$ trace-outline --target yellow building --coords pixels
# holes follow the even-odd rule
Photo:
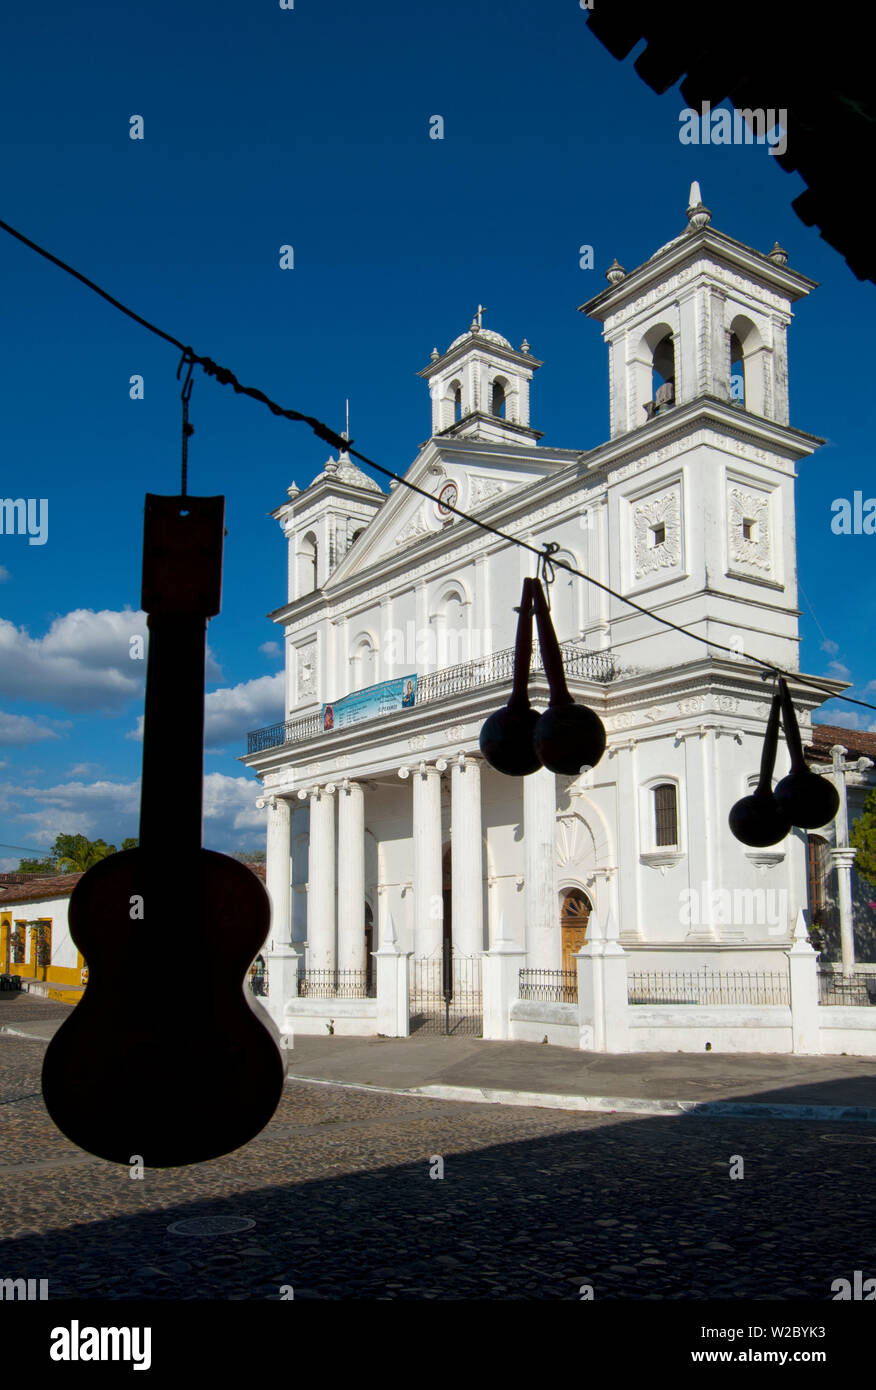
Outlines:
[[[81,873],[39,877],[14,873],[0,874],[0,974],[12,974],[21,976],[23,988],[69,1003],[77,1002],[83,990],[84,959],[70,937],[68,921],[69,898]]]

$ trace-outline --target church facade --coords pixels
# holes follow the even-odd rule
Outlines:
[[[749,849],[730,835],[727,812],[755,786],[771,691],[756,665],[758,658],[799,670],[794,479],[822,441],[789,422],[787,336],[794,304],[817,287],[789,265],[781,247],[764,254],[715,229],[694,184],[685,229],[632,271],[613,264],[606,288],[580,308],[601,329],[608,349],[609,439],[592,449],[545,447],[531,423],[530,390],[541,361],[484,325],[480,308],[470,327],[420,370],[431,397],[431,432],[404,476],[419,492],[392,483],[387,494],[343,452],[274,512],[288,543],[288,600],[270,616],[285,632],[286,719],[251,735],[245,763],[258,775],[268,816],[267,883],[274,907],[268,966],[271,1011],[289,1030],[325,996],[374,993],[374,962],[385,952],[407,962],[409,992],[423,989],[425,963],[506,955],[512,963],[490,1007],[507,1016],[523,979],[561,1003],[594,928],[625,956],[629,974],[782,971],[807,899],[807,837],[797,829],[771,849]],[[571,695],[600,714],[608,744],[599,765],[572,778],[547,771],[516,779],[494,771],[479,754],[480,726],[508,699],[521,583],[537,566],[533,554],[453,514],[452,506],[535,547],[587,573],[638,608],[557,567],[549,598]],[[805,743],[819,692],[790,681]],[[549,695],[536,648],[530,684],[531,703],[543,709]],[[661,625],[641,607],[717,645],[711,647]],[[789,767],[782,741],[775,778]],[[382,1031],[376,1022],[349,1031]]]

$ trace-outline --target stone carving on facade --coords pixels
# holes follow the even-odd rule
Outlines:
[[[408,741],[408,746],[411,751],[418,751],[426,745],[427,741],[427,736],[422,734],[410,737]]]
[[[508,490],[509,485],[507,482],[478,475],[470,478],[470,504],[473,505],[498,495]]]
[[[676,489],[661,497],[635,505],[634,513],[635,576],[637,580],[662,569],[678,567],[681,561],[681,539],[680,496]],[[654,528],[662,528],[663,538],[659,543],[653,544]]]
[[[685,715],[698,714],[704,711],[705,703],[704,697],[697,696],[679,701],[677,707],[680,714]]]
[[[317,680],[317,660],[316,643],[312,642],[302,647],[298,650],[297,658],[298,662],[297,679],[299,697],[316,694]]]
[[[556,854],[556,865],[561,868],[586,860],[592,863],[595,853],[595,848],[592,831],[585,821],[576,813],[567,813],[557,817]]]
[[[465,730],[463,725],[455,725],[445,730],[445,736],[449,742],[455,742],[464,738]]]
[[[400,531],[395,540],[395,546],[399,546],[432,532],[432,528],[428,525],[422,508],[408,524]]]
[[[723,713],[737,713],[739,704],[738,698],[725,695],[716,695],[714,701],[716,710]]]
[[[744,492],[740,487],[732,487],[729,492],[729,548],[731,563],[757,568],[769,572],[772,568],[769,528],[769,496]],[[746,524],[753,525],[753,534],[746,538],[745,531]]]

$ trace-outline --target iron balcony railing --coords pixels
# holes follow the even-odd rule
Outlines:
[[[513,677],[514,647],[509,647],[486,657],[452,666],[418,677],[414,706],[422,706],[492,685],[510,681]],[[322,731],[321,710],[317,709],[308,714],[247,733],[247,753],[251,754],[287,744],[303,742],[315,737]],[[618,674],[610,651],[593,652],[570,641],[560,644],[566,676],[601,683],[610,682]],[[543,669],[538,643],[533,642],[532,669]]]

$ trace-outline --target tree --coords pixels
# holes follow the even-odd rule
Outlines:
[[[22,859],[19,864],[19,871],[37,874],[48,874],[84,872],[104,858],[117,852],[116,845],[106,843],[103,839],[92,841],[82,834],[61,833],[57,836],[55,842],[42,860],[32,859]],[[122,842],[121,848],[125,850],[138,847],[138,839],[129,837]]]
[[[859,875],[871,883],[876,884],[876,790],[872,790],[865,801],[861,816],[852,825],[849,837],[851,845],[855,846],[858,851],[854,862],[854,866]]]

